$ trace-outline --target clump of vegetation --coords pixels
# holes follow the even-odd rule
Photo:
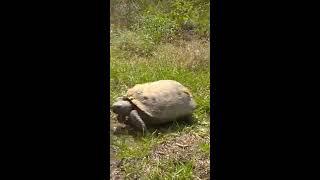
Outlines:
[[[170,1],[164,0],[161,1],[147,0],[134,1],[126,0],[120,1],[111,1],[111,23],[114,32],[124,28],[127,29],[118,36],[111,36],[111,43],[122,49],[131,51],[140,55],[150,56],[155,47],[162,42],[171,42],[178,39],[190,40],[195,36],[198,38],[209,38],[210,23],[210,12],[209,7],[210,5],[208,0],[191,0],[193,1],[175,0]]]
[[[210,56],[209,27],[210,17],[209,0],[192,0],[188,1],[180,0],[111,0],[111,26],[110,37],[111,41],[110,52],[110,103],[114,102],[115,98],[124,94],[126,90],[136,84],[166,79],[176,80],[190,89],[198,106],[194,114],[195,121],[191,124],[175,123],[160,127],[151,131],[153,133],[142,136],[127,129],[118,134],[111,133],[112,160],[111,165],[111,179],[136,179],[209,179],[210,135]],[[113,114],[110,118],[112,128],[117,124]]]

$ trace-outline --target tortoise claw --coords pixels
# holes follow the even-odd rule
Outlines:
[[[118,115],[117,118],[118,122],[121,123],[126,123],[126,118],[127,117]]]

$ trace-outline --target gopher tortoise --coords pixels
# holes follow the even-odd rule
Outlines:
[[[111,108],[114,113],[117,114],[117,120],[121,123],[127,123],[144,132],[147,131],[146,125],[158,125],[177,120],[177,119],[184,118],[188,119],[192,118],[192,114],[196,107],[196,104],[192,96],[190,91],[180,83],[173,80],[160,80],[158,81],[135,85],[134,87],[128,90],[125,96],[117,98],[117,101],[113,104]]]

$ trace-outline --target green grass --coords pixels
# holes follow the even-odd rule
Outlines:
[[[177,122],[156,128],[149,128],[151,133],[143,135],[126,127],[119,133],[111,132],[111,179],[116,179],[116,175],[122,179],[209,179],[210,137],[210,50],[208,37],[209,31],[209,0],[193,0],[189,1],[175,0],[169,1],[165,0],[161,1],[146,0],[132,1],[115,1],[111,0],[111,15],[110,78],[110,103],[114,102],[116,98],[125,94],[127,90],[137,84],[166,79],[176,80],[190,89],[197,104],[197,108],[194,113],[195,122],[191,123]],[[110,121],[111,127],[119,126],[116,122],[114,114],[111,114]]]
[[[196,121],[192,124],[188,124],[174,123],[159,130],[153,129],[154,133],[145,135],[125,133],[116,135],[111,134],[111,146],[117,149],[115,156],[117,160],[122,162],[119,168],[124,178],[129,179],[139,178],[142,179],[191,179],[196,176],[201,177],[201,172],[195,171],[195,167],[199,158],[204,157],[209,158],[210,146],[209,148],[210,106],[210,80],[209,57],[209,42],[202,42],[198,40],[193,41],[176,43],[177,44],[165,43],[158,45],[152,55],[148,57],[142,56],[129,50],[125,51],[120,49],[116,46],[111,46],[111,70],[110,68],[111,91],[110,104],[118,97],[125,94],[126,90],[136,84],[154,81],[162,79],[172,79],[178,81],[190,89],[194,97],[197,104],[197,108],[194,114]],[[154,154],[155,147],[160,146],[165,142],[174,141],[179,137],[192,133],[201,137],[198,143],[190,150],[190,154],[187,159],[181,159],[179,152],[171,155],[169,151],[164,153],[179,158],[175,160],[149,158]],[[110,121],[114,121],[113,116]],[[187,141],[188,136],[184,137]],[[172,146],[171,148],[177,148]],[[210,178],[205,176],[204,178]]]
[[[191,179],[193,178],[193,174],[194,162],[190,161],[185,162],[167,161],[162,161],[164,162],[160,162],[155,169],[153,169],[151,173],[145,178],[148,179],[160,179],[158,180],[165,179],[163,180],[170,179]],[[164,168],[164,172],[163,170]]]

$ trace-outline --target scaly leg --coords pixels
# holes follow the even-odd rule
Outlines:
[[[132,125],[136,127],[140,130],[142,130],[143,134],[145,132],[147,132],[147,128],[144,122],[141,118],[140,115],[139,115],[137,110],[132,110],[130,113],[129,117],[129,121]]]

